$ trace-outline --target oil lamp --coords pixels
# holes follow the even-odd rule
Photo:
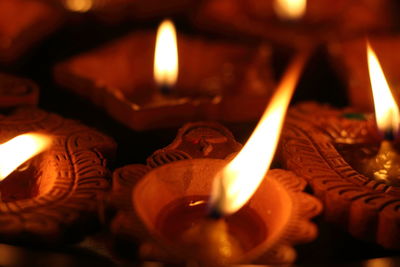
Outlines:
[[[209,40],[181,35],[176,36],[171,24],[167,22],[168,27],[160,27],[158,39],[153,32],[137,32],[90,52],[75,57],[57,65],[55,69],[55,78],[58,83],[91,100],[104,108],[117,120],[136,130],[177,126],[189,121],[204,119],[212,119],[224,121],[245,121],[257,119],[261,116],[265,106],[272,93],[275,84],[270,67],[271,48],[264,44],[258,46],[234,44],[216,40]],[[109,71],[109,66],[113,66],[113,71]]]
[[[108,187],[106,177],[108,172],[105,166],[105,155],[111,156],[115,150],[115,143],[109,138],[94,130],[75,122],[30,106],[12,108],[7,114],[3,114],[0,119],[0,180],[0,241],[16,244],[59,244],[76,242],[98,225],[97,216],[99,201]]]
[[[282,139],[281,156],[282,161],[288,169],[307,179],[313,188],[314,192],[325,204],[325,220],[341,225],[355,237],[365,240],[375,242],[387,248],[400,249],[399,229],[400,215],[398,208],[398,204],[400,200],[399,179],[399,162],[397,137],[399,124],[398,108],[376,56],[371,46],[367,43],[366,61],[368,65],[375,106],[375,115],[362,113],[358,108],[346,108],[341,110],[313,103],[303,103],[289,111],[287,121]]]
[[[131,236],[144,231],[148,233],[146,240],[141,246],[140,253],[145,258],[162,259],[166,261],[195,261],[215,266],[241,262],[285,263],[294,261],[295,251],[288,246],[280,247],[279,242],[290,244],[311,239],[316,236],[316,228],[308,222],[298,222],[299,214],[295,211],[303,200],[293,201],[289,187],[282,186],[285,180],[292,185],[297,185],[292,188],[297,192],[302,186],[298,187],[302,182],[287,172],[280,170],[273,170],[266,174],[272,159],[285,113],[305,59],[299,56],[291,65],[271,101],[259,124],[247,143],[236,156],[226,152],[230,138],[220,126],[204,123],[188,131],[186,125],[185,134],[170,146],[155,153],[148,162],[153,168],[148,170],[142,166],[132,165],[117,171],[114,175],[114,200],[120,210],[113,224],[114,234],[132,228]],[[319,212],[321,206],[307,196],[307,211],[299,212],[306,218],[310,218]],[[133,196],[133,204],[123,205],[121,194],[131,194],[129,187],[125,190],[122,184],[134,186]],[[207,147],[201,158],[192,150],[193,144],[199,148]],[[198,142],[196,137],[205,136],[208,144]],[[217,148],[225,148],[223,153],[214,153]],[[216,154],[226,156],[213,158]],[[300,199],[306,195],[299,193]],[[295,224],[297,230],[291,229]]]

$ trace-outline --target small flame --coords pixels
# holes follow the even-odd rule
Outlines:
[[[176,83],[178,75],[178,55],[177,42],[176,31],[172,21],[168,20],[164,20],[160,25],[157,32],[156,46],[155,50],[154,67],[154,77],[157,84],[161,86],[172,87]]]
[[[274,7],[275,11],[279,17],[283,19],[294,20],[301,18],[304,14],[306,10],[306,5],[307,1],[305,0],[275,0],[274,3]]]
[[[26,133],[13,138],[10,140],[0,145],[0,181],[7,177],[11,173],[22,164],[29,159],[45,150],[49,146],[51,141],[49,137],[45,135],[36,133]]]
[[[65,0],[64,4],[67,9],[74,12],[78,12],[83,13],[88,11],[92,8],[93,4],[93,0]]]
[[[287,109],[306,59],[306,56],[302,54],[295,59],[289,67],[278,87],[259,123],[246,144],[235,158],[218,173],[214,180],[210,202],[211,212],[217,216],[232,214],[241,208],[250,198],[254,193],[262,181],[271,164],[278,142],[284,119]]]
[[[374,51],[371,46],[367,40],[367,55],[368,61],[369,73],[373,95],[375,110],[375,115],[377,122],[378,127],[381,132],[385,133],[385,137],[389,136],[394,138],[398,134],[400,120],[399,113],[399,109],[389,87],[386,79],[380,64]]]

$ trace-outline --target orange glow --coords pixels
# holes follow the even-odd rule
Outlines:
[[[36,133],[29,133],[20,135],[0,145],[0,181],[7,177],[11,173],[22,164],[34,156],[40,153],[49,147],[51,141],[49,137],[45,135]]]
[[[212,209],[221,215],[228,215],[233,213],[240,209],[250,198],[254,193],[262,181],[271,164],[279,139],[286,112],[304,64],[306,57],[302,54],[293,61],[284,75],[258,125],[245,145],[235,158],[229,163],[216,175],[213,186],[210,202]]]
[[[392,132],[394,137],[398,134],[400,120],[399,115],[399,109],[390,89],[382,69],[376,55],[368,41],[367,44],[367,55],[368,61],[369,73],[373,95],[375,110],[375,115],[378,127],[381,132]]]
[[[64,3],[65,7],[69,10],[75,12],[79,12],[83,13],[88,11],[92,8],[93,4],[93,0],[65,0]]]
[[[154,79],[158,85],[163,86],[172,87],[176,83],[178,75],[178,55],[177,42],[176,31],[172,21],[168,20],[164,20],[160,25],[157,32],[157,37],[156,42],[154,62]]]
[[[306,5],[307,1],[305,0],[274,0],[274,7],[275,11],[279,17],[283,19],[294,20],[301,18],[304,14],[306,10]]]

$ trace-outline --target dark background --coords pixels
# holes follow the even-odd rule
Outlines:
[[[124,35],[137,29],[155,29],[160,21],[154,20],[143,22],[126,22],[115,25],[102,24],[90,15],[82,15],[73,18],[59,30],[44,39],[15,63],[0,66],[0,71],[32,79],[40,86],[40,100],[39,107],[45,110],[57,113],[65,117],[75,119],[113,137],[119,145],[116,159],[108,164],[112,169],[133,163],[144,163],[146,158],[155,150],[168,145],[175,137],[178,128],[136,132],[122,125],[111,118],[100,108],[56,85],[52,78],[52,69],[55,64],[77,54]],[[316,218],[321,233],[315,242],[297,247],[298,254],[297,266],[400,266],[399,253],[383,249],[375,245],[356,240],[340,229],[326,223],[320,218]],[[22,247],[0,244],[0,266],[108,266],[117,265],[164,266],[160,264],[139,262],[115,257],[108,249],[109,245],[107,241],[90,238],[77,245],[46,248],[35,246]],[[329,103],[336,106],[345,106],[347,102],[345,88],[331,66],[323,46],[317,48],[306,67],[293,99],[293,103],[310,100]],[[291,55],[290,50],[280,47],[275,47],[273,62],[276,78],[281,75]],[[234,134],[238,141],[244,143],[255,126],[256,122],[225,124]],[[185,18],[175,17],[178,32],[203,35],[203,33],[191,28]],[[366,261],[366,260],[381,257],[389,257],[379,261]],[[206,34],[207,38],[215,38],[211,34]]]

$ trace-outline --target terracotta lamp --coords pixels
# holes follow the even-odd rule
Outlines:
[[[270,48],[266,46],[253,47],[178,35],[176,44],[175,30],[170,22],[164,22],[159,30],[158,52],[155,52],[156,36],[154,32],[137,32],[92,51],[77,56],[57,65],[54,73],[56,81],[63,86],[87,98],[106,109],[115,119],[136,130],[176,126],[188,121],[199,119],[212,119],[226,121],[243,121],[256,119],[261,115],[274,87],[270,65]],[[171,54],[178,57],[171,58]]]
[[[372,114],[360,113],[356,108],[337,109],[313,103],[304,103],[290,110],[282,137],[281,160],[286,168],[307,179],[317,196],[323,201],[326,220],[341,225],[357,238],[375,242],[387,248],[394,249],[400,249],[400,220],[399,205],[400,201],[399,176],[400,170],[398,129],[400,121],[398,107],[394,98],[390,91],[376,56],[369,45],[368,50],[368,57],[369,69],[375,104],[375,118]]]
[[[365,38],[358,38],[329,44],[328,50],[332,58],[332,62],[335,68],[338,72],[348,88],[348,96],[352,105],[366,111],[373,111],[373,104],[371,87],[368,76],[367,59],[365,56]],[[391,51],[397,51],[400,47],[400,37],[393,35],[380,35],[382,36],[370,37],[369,39],[379,57],[389,83],[395,89],[400,86],[398,66],[400,59],[400,55]],[[395,98],[399,99],[398,91],[394,89]]]
[[[301,69],[300,63],[296,62],[289,69],[256,129],[243,148],[232,137],[232,133],[217,123],[197,123],[185,125],[180,131],[177,138],[171,145],[154,153],[148,160],[148,165],[130,165],[114,171],[113,188],[111,199],[118,211],[111,227],[113,233],[120,239],[142,242],[139,252],[141,257],[172,262],[195,261],[207,266],[223,266],[234,263],[258,263],[281,264],[294,262],[296,253],[292,247],[296,243],[309,241],[316,237],[316,227],[308,220],[318,214],[321,209],[320,203],[310,196],[302,192],[305,186],[304,181],[291,173],[283,170],[272,170],[266,174],[271,163],[286,109]]]
[[[56,29],[62,21],[62,16],[60,12],[42,1],[30,0],[0,0],[0,62],[10,62],[16,60],[23,53],[35,43]]]
[[[0,109],[9,108],[22,105],[35,105],[38,103],[39,91],[38,87],[32,81],[4,73],[0,73]]]
[[[245,36],[272,40],[276,42],[298,46],[308,45],[312,42],[323,42],[323,41],[362,34],[366,31],[375,31],[393,27],[395,14],[392,10],[392,2],[387,0],[381,1],[371,1],[363,0],[359,1],[301,0],[294,1],[282,0],[264,1],[252,0],[248,1],[240,0],[215,0],[213,1],[204,1],[194,18],[194,23],[199,27],[215,32],[237,36],[239,34]]]
[[[64,119],[57,115],[32,107],[15,108],[9,115],[0,115],[0,126],[2,130],[0,136],[0,238],[1,242],[18,243],[44,243],[51,244],[63,242],[73,242],[78,240],[95,229],[97,215],[103,195],[109,185],[107,179],[109,173],[106,167],[106,157],[112,156],[115,150],[115,143],[108,137],[90,128],[68,119]]]

